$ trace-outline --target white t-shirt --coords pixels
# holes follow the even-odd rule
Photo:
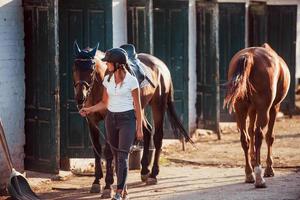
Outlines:
[[[123,82],[116,85],[114,76],[113,74],[109,82],[108,81],[109,74],[104,77],[103,84],[106,87],[109,98],[108,106],[108,110],[112,112],[122,112],[134,109],[133,104],[133,99],[131,91],[139,87],[137,79],[129,73],[127,71],[124,79]]]

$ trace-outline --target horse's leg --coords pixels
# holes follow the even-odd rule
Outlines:
[[[273,162],[272,155],[272,145],[274,141],[275,138],[274,133],[274,126],[276,118],[276,116],[279,110],[279,105],[274,105],[276,106],[272,106],[270,110],[270,118],[266,135],[266,140],[268,151],[267,158],[266,162],[267,164],[266,168],[264,172],[264,177],[269,177],[274,176],[274,170],[272,166]]]
[[[99,141],[99,135],[100,135],[99,131],[96,126],[95,123],[93,123],[89,121],[89,126],[91,138],[95,149],[94,148],[95,164],[95,171],[94,175],[95,177],[94,181],[90,190],[91,193],[97,193],[101,192],[101,185],[99,180],[103,177],[103,173],[101,163],[101,145]]]
[[[249,118],[248,135],[249,133],[250,139],[250,152],[249,152],[251,160],[251,164],[252,168],[254,167],[256,163],[255,159],[255,155],[254,140],[254,128],[256,127],[254,127],[256,119],[256,111],[254,107],[250,107],[248,112]]]
[[[255,133],[255,148],[256,164],[254,169],[255,175],[255,187],[259,188],[263,188],[266,187],[266,184],[264,179],[262,175],[262,171],[261,164],[260,154],[263,137],[263,131],[268,123],[269,119],[269,110],[266,105],[265,106],[261,106],[257,107],[257,117]]]
[[[111,198],[113,190],[112,185],[114,181],[113,172],[113,164],[112,166],[113,159],[113,155],[109,144],[107,143],[105,143],[104,153],[106,161],[106,172],[105,181],[106,185],[105,186],[103,192],[101,196],[101,198]]]
[[[144,114],[146,106],[151,104],[150,103],[152,98],[155,93],[155,88],[154,90],[151,86],[149,87],[143,87],[141,90],[141,98],[142,112],[144,117],[143,124],[143,129],[144,137],[143,135],[144,142],[143,149],[143,153],[141,161],[141,167],[142,165],[141,174],[141,180],[144,182],[146,182],[150,174],[149,165],[149,149],[151,140],[152,132],[152,127],[148,120],[147,119],[145,114]],[[153,113],[153,109],[151,106],[152,110],[152,114]]]
[[[100,193],[102,188],[100,183],[100,179],[104,176],[103,175],[101,164],[101,159],[95,151],[94,149],[95,163],[95,171],[94,175],[95,177],[94,181],[90,190],[90,193]]]
[[[149,165],[149,148],[151,139],[151,135],[152,129],[151,131],[151,126],[148,125],[149,122],[146,119],[143,124],[144,141],[144,145],[143,154],[141,161],[142,168],[141,173],[141,180],[144,182],[146,182],[150,173],[150,170],[148,169]]]
[[[235,104],[236,114],[237,124],[240,131],[240,137],[241,145],[244,151],[245,161],[245,172],[246,176],[245,181],[247,183],[252,183],[254,182],[254,178],[253,171],[250,161],[250,156],[249,152],[250,148],[250,138],[246,130],[246,122],[248,111],[248,103],[240,101]]]
[[[157,182],[157,178],[156,178],[159,173],[159,160],[161,151],[163,135],[163,126],[164,116],[166,108],[164,102],[153,102],[152,105],[152,111],[154,122],[155,128],[155,132],[153,138],[153,140],[155,148],[155,155],[151,173],[149,178],[147,180],[147,184],[156,184]]]

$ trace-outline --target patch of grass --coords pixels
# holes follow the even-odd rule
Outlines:
[[[160,160],[159,161],[160,165],[167,166],[171,164],[171,161],[165,157],[164,156],[160,156]]]

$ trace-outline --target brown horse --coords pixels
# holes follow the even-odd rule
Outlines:
[[[241,134],[240,137],[242,147],[244,151],[246,164],[245,168],[246,178],[245,182],[250,183],[255,182],[255,187],[266,187],[265,181],[262,174],[260,155],[261,146],[264,135],[262,134],[267,125],[266,140],[268,151],[266,163],[266,168],[264,173],[264,177],[274,176],[272,153],[272,145],[275,138],[273,129],[277,113],[283,100],[288,92],[290,81],[290,74],[287,66],[283,59],[266,43],[261,47],[252,47],[244,49],[235,54],[231,60],[229,65],[228,78],[228,85],[227,94],[224,101],[224,106],[229,107],[230,113],[233,109],[236,113],[237,124]],[[246,119],[249,115],[249,121],[248,132],[246,128]],[[253,173],[254,166],[254,175]]]
[[[100,59],[104,54],[97,50],[98,46],[94,49],[90,49],[80,50],[76,41],[74,44],[74,51],[75,57],[73,67],[73,74],[74,94],[78,109],[80,109],[84,106],[90,106],[95,104],[101,100],[103,87],[102,84],[105,69],[101,69],[102,67]],[[99,193],[101,190],[99,179],[103,178],[103,173],[101,165],[102,148],[98,138],[101,136],[100,130],[98,127],[99,122],[104,119],[105,113],[94,113],[89,115],[86,119],[88,124],[91,142],[93,146],[95,159],[95,179],[92,185],[90,192],[93,193]],[[112,185],[114,181],[113,176],[113,165],[112,167],[113,156],[108,143],[105,143],[104,152],[104,156],[106,160],[106,172],[105,185],[102,196],[104,198],[111,198],[112,194]]]
[[[149,168],[149,147],[152,134],[152,127],[145,117],[143,122],[144,142],[144,149],[141,163],[142,167],[141,174],[142,181],[145,181],[149,184],[155,184],[157,181],[157,176],[159,172],[159,159],[161,151],[163,135],[163,123],[166,111],[175,136],[185,136],[186,140],[192,142],[189,136],[176,114],[174,106],[173,90],[173,86],[170,72],[166,65],[159,59],[151,55],[142,53],[143,54],[138,54],[138,59],[144,64],[146,69],[151,75],[151,79],[155,87],[149,85],[142,88],[140,93],[142,108],[143,110],[146,105],[150,105],[152,109],[152,113],[154,124],[154,133],[153,138],[155,149],[155,154],[151,174]],[[106,65],[101,60],[105,54],[99,51],[86,49],[81,51],[75,42],[75,53],[76,57],[73,68],[73,77],[75,85],[75,99],[78,105],[85,103],[85,106],[90,106],[95,104],[101,100],[103,88],[102,81],[107,72],[106,69]],[[89,125],[94,142],[96,142],[99,130],[96,128],[99,121],[104,119],[106,113],[97,113],[96,116],[92,115],[88,116]]]

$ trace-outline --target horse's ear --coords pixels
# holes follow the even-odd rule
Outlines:
[[[267,43],[265,43],[261,46],[264,48],[268,50],[268,51],[272,51],[275,52],[273,48],[272,50],[272,47]]]
[[[78,45],[77,42],[77,40],[75,40],[73,46],[74,55],[77,57],[81,51],[81,50]]]
[[[262,47],[267,49],[271,48],[269,44],[268,43],[264,43],[262,46]]]
[[[94,57],[95,56],[99,46],[99,42],[98,42],[96,47],[90,51],[91,56]]]

